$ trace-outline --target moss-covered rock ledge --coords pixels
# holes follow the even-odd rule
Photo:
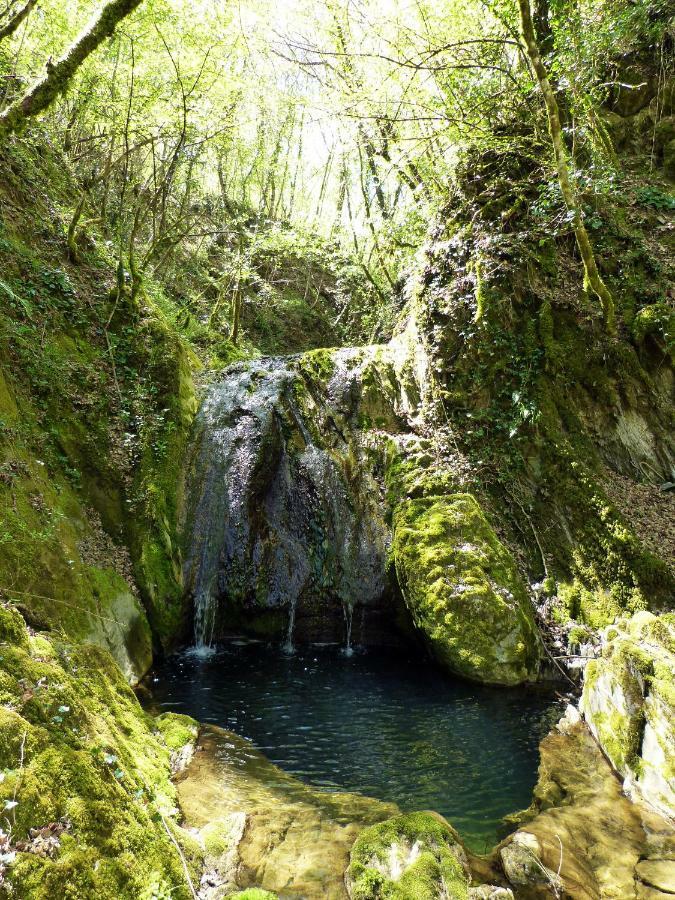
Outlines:
[[[0,896],[38,900],[86,900],[154,900],[171,897],[175,900],[192,900],[186,870],[194,881],[202,861],[199,847],[178,825],[177,795],[171,780],[171,750],[196,738],[196,722],[170,714],[155,721],[144,713],[109,651],[92,644],[72,644],[29,631],[17,610],[0,606],[0,807],[3,811],[1,828]]]
[[[587,664],[581,709],[591,730],[614,769],[623,777],[625,790],[632,796],[641,796],[660,812],[675,819],[675,614],[654,615],[642,612],[607,629],[601,657]]]

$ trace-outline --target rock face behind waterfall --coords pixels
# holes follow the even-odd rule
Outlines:
[[[411,571],[411,548],[423,543],[432,556],[434,540],[445,547],[446,535],[431,536],[424,516],[413,516],[413,508],[434,501],[452,504],[458,490],[449,461],[438,458],[433,439],[425,435],[419,414],[426,387],[422,345],[406,333],[387,347],[312,352],[295,357],[264,359],[234,366],[210,389],[199,414],[189,480],[185,583],[194,600],[196,643],[207,644],[233,628],[270,635],[291,645],[294,640],[327,640],[373,644],[400,640],[401,630],[417,630],[437,659],[451,671],[482,682],[513,684],[536,677],[541,647],[525,587],[507,550],[498,540],[472,497],[454,504],[458,551],[450,562],[445,551],[436,556],[439,566]],[[494,560],[498,555],[509,578],[502,584]],[[482,622],[486,638],[475,643],[475,622]],[[396,542],[397,523],[405,521],[405,535]],[[475,553],[459,552],[470,545]]]
[[[355,607],[370,608],[381,606],[388,592],[385,573],[388,537],[382,491],[368,464],[368,449],[358,435],[359,374],[370,351],[321,351],[294,358],[268,359],[234,367],[208,394],[199,416],[199,436],[191,486],[192,518],[187,580],[195,598],[196,638],[206,642],[224,626],[243,623],[278,630],[290,625],[290,640],[296,615],[298,631],[303,637],[340,639]]]

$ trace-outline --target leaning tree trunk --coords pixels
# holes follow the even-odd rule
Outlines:
[[[560,120],[558,104],[541,57],[534,28],[529,0],[519,0],[522,30],[528,54],[546,105],[549,127],[557,169],[558,179],[565,204],[571,216],[572,225],[584,267],[586,285],[597,295],[602,306],[607,329],[612,333],[615,329],[615,311],[613,298],[598,270],[594,252],[584,225],[576,194],[571,180]]]
[[[73,76],[84,61],[102,42],[113,34],[118,23],[139,6],[142,0],[108,0],[99,14],[59,60],[54,63],[48,62],[46,74],[29,88],[25,94],[16,100],[0,114],[0,139],[4,139],[24,126],[26,122],[46,109],[67,87]]]

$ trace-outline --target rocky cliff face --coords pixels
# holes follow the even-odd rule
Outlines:
[[[624,780],[624,788],[629,795],[643,798],[662,814],[675,818],[675,614],[669,614],[658,617],[644,612],[607,629],[602,655],[587,665],[581,709],[590,728],[611,764]]]
[[[422,412],[429,389],[422,346],[416,339],[413,321],[390,346],[314,352],[299,356],[236,365],[210,391],[201,409],[188,489],[189,516],[185,582],[194,594],[196,642],[207,643],[233,626],[271,630],[291,648],[293,640],[310,638],[375,643],[393,639],[397,630],[415,628],[439,662],[452,672],[488,683],[515,683],[536,677],[541,650],[529,598],[516,565],[473,496],[461,493],[457,477],[429,436]]]

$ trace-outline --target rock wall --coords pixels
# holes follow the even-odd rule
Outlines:
[[[226,630],[241,626],[283,635],[289,649],[295,639],[327,639],[373,643],[389,640],[412,622],[438,661],[452,672],[480,681],[509,684],[536,678],[541,649],[527,591],[513,559],[497,537],[474,497],[460,493],[452,469],[425,433],[423,411],[429,389],[423,351],[411,321],[391,346],[314,352],[295,357],[268,359],[235,366],[210,390],[200,411],[187,491],[188,514],[185,581],[194,599],[196,641],[207,644]]]
[[[662,814],[675,818],[675,613],[658,617],[642,612],[607,629],[601,657],[588,662],[580,708],[592,732],[612,766],[624,780],[624,788],[630,796],[643,798]]]

